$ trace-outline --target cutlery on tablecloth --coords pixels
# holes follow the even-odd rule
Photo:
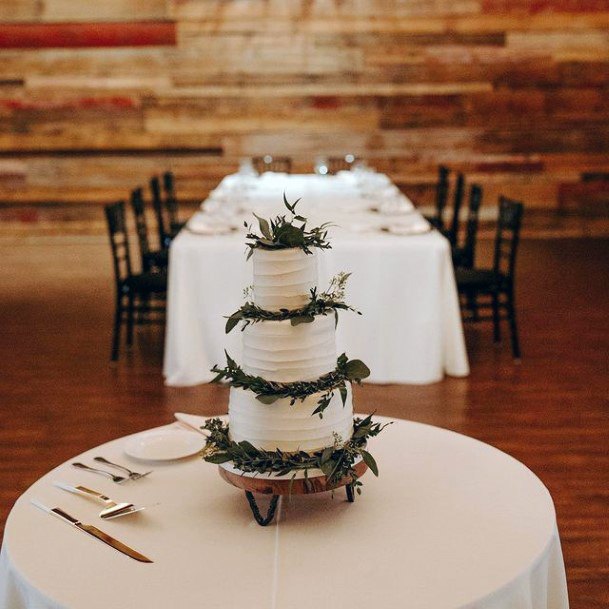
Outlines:
[[[140,473],[130,470],[126,467],[116,463],[111,462],[103,457],[99,456],[94,457],[95,462],[96,461],[119,469],[127,473],[131,480],[137,480],[146,476],[150,474],[153,470],[148,471],[144,473]]]
[[[95,473],[111,478],[116,484],[122,484],[130,479],[127,477],[119,476],[115,475],[110,472],[104,470],[96,469],[79,462],[71,463],[74,467]]]
[[[92,525],[82,523],[77,519],[71,516],[61,509],[56,507],[50,508],[31,498],[30,502],[36,507],[41,510],[57,517],[65,522],[110,546],[125,555],[138,561],[148,563],[152,563],[153,561],[135,550]]]
[[[56,487],[67,491],[76,494],[96,500],[107,506],[99,513],[99,517],[106,520],[128,515],[145,509],[145,507],[136,507],[133,503],[119,502],[115,502],[107,496],[99,492],[80,485],[76,486],[61,482],[53,482]]]

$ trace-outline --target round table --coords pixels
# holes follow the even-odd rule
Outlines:
[[[396,421],[370,444],[380,468],[379,479],[367,472],[361,497],[350,505],[341,491],[281,499],[277,521],[265,529],[255,524],[243,493],[221,480],[216,467],[196,457],[155,464],[150,476],[121,486],[101,477],[63,464],[40,479],[18,499],[7,522],[0,564],[0,608],[147,609],[174,607],[301,609],[318,608],[497,609],[564,609],[568,607],[565,574],[552,499],[543,484],[524,465],[489,445],[450,431],[408,421]],[[30,498],[63,509],[87,523],[92,523],[151,558],[153,564],[138,563],[30,505]],[[89,486],[114,498],[149,506],[144,512],[104,522],[96,516],[101,506],[51,486],[57,480]],[[124,456],[125,437],[86,452],[77,459],[90,464],[95,454],[141,469],[146,465]]]

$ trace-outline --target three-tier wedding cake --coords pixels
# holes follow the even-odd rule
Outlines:
[[[372,421],[371,417],[353,418],[351,382],[361,382],[370,372],[361,360],[349,360],[344,353],[337,357],[335,332],[339,310],[355,311],[344,302],[345,283],[349,275],[340,272],[323,292],[318,289],[318,251],[331,248],[327,238],[327,224],[314,228],[307,228],[307,222],[284,197],[284,204],[292,216],[281,215],[269,220],[257,217],[260,235],[248,227],[247,243],[253,263],[253,286],[245,291],[250,298],[227,319],[226,332],[241,327],[243,343],[243,360],[241,366],[228,355],[225,368],[214,367],[215,381],[230,385],[228,425],[220,419],[210,419],[205,425],[209,435],[204,457],[209,462],[223,464],[230,462],[231,470],[246,475],[266,474],[278,477],[322,474],[328,482],[321,488],[332,488],[341,483],[360,490],[356,463],[362,460],[376,474],[376,463],[366,448],[367,439],[380,433],[383,426]]]

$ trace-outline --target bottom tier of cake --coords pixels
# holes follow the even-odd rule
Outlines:
[[[330,403],[323,413],[323,418],[313,414],[321,394],[313,394],[302,401],[298,400],[291,406],[289,398],[281,399],[269,405],[261,403],[252,391],[231,387],[229,403],[230,438],[237,442],[246,440],[259,449],[271,451],[279,449],[285,452],[294,452],[300,450],[312,452],[334,445],[336,433],[344,442],[351,438],[353,426],[353,412],[351,388],[347,383],[348,394],[344,407],[339,391],[336,390]]]

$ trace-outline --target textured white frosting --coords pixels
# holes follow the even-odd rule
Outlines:
[[[258,248],[253,252],[253,281],[254,303],[264,309],[271,311],[276,311],[283,308],[290,309],[297,309],[309,303],[311,288],[315,287],[317,282],[317,261],[315,252],[307,255],[303,250],[296,248],[281,250],[265,250]]]
[[[316,316],[313,322],[292,326],[289,319],[281,321],[262,321],[248,325],[243,332],[243,369],[249,374],[271,381],[286,382],[314,380],[336,368],[336,356],[335,319],[334,314]]]
[[[351,387],[347,382],[348,395],[344,407],[339,391],[335,391],[330,403],[323,413],[323,418],[311,414],[317,407],[317,402],[321,394],[313,394],[302,401],[298,400],[290,406],[290,398],[283,398],[269,405],[262,404],[251,391],[237,388],[231,388],[229,402],[230,438],[236,442],[247,440],[257,448],[265,450],[280,450],[290,452],[301,450],[313,452],[334,444],[334,432],[346,441],[351,437],[353,425],[353,413]]]

